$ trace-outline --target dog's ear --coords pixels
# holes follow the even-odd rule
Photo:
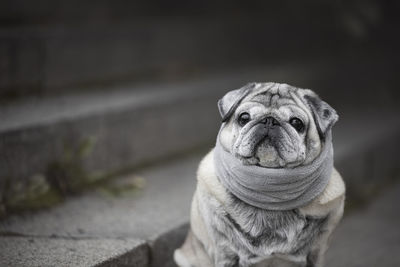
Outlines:
[[[241,102],[251,91],[255,86],[255,83],[250,83],[238,89],[230,91],[223,96],[218,102],[218,108],[223,122],[227,121],[232,115]]]
[[[333,126],[337,121],[339,117],[336,111],[327,103],[320,99],[320,97],[310,90],[307,90],[306,94],[304,94],[304,98],[307,104],[310,108],[312,112],[317,129],[321,139],[325,138],[326,134]]]

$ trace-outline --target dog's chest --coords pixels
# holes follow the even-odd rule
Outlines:
[[[247,251],[251,254],[259,256],[267,256],[275,253],[279,253],[297,255],[304,255],[308,252],[313,242],[319,235],[325,222],[325,218],[315,218],[307,217],[301,214],[297,210],[283,211],[270,211],[252,207],[233,197],[231,203],[229,211],[225,215],[229,225],[233,230],[233,241],[236,245],[237,249]]]

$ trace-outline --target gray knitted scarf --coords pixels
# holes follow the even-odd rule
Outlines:
[[[220,143],[218,134],[215,150],[214,148],[214,162],[217,176],[221,183],[235,196],[246,203],[259,208],[270,210],[289,210],[305,206],[323,192],[327,185],[333,169],[333,153],[331,133],[329,130],[325,139],[322,150],[319,155],[314,161],[307,165],[290,168],[267,168],[254,165],[243,165],[240,160],[224,149]]]

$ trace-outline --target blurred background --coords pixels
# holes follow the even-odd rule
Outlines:
[[[399,88],[399,3],[393,0],[219,1],[105,1],[51,1],[5,0],[0,3],[0,216],[2,223],[0,230],[0,263],[7,265],[54,265],[54,259],[65,259],[65,265],[128,264],[135,266],[172,266],[171,251],[182,242],[187,229],[190,201],[195,185],[195,173],[200,157],[213,146],[220,122],[216,102],[228,91],[253,81],[276,81],[314,90],[338,111],[340,119],[334,129],[336,165],[347,183],[346,221],[335,242],[329,266],[400,266],[400,259],[388,258],[389,252],[400,249],[400,231],[390,230],[400,219],[394,216],[400,190],[394,181],[399,177],[400,97]],[[79,247],[79,242],[54,242],[53,236],[67,237],[81,241],[95,237],[117,243],[90,243],[67,256],[59,250]],[[384,215],[366,209],[377,200],[380,204],[389,209]],[[25,241],[33,236],[51,239],[53,245]],[[368,233],[378,233],[387,228],[388,235],[361,239]],[[372,220],[372,224],[358,231],[360,225]],[[130,237],[122,245],[121,236]],[[144,249],[140,242],[150,242]],[[377,223],[370,218],[383,218]],[[364,246],[370,243],[380,248]],[[22,248],[30,253],[18,253]],[[361,255],[375,251],[362,259]],[[114,255],[129,255],[128,259]],[[100,258],[97,251],[105,251]]]

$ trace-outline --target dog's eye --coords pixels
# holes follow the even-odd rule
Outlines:
[[[249,113],[245,112],[243,113],[241,113],[238,119],[238,122],[240,126],[244,126],[246,124],[250,121],[250,117]]]
[[[295,118],[291,118],[289,122],[296,130],[296,131],[301,132],[303,132],[304,128],[304,125],[302,121],[298,118],[294,117]]]

